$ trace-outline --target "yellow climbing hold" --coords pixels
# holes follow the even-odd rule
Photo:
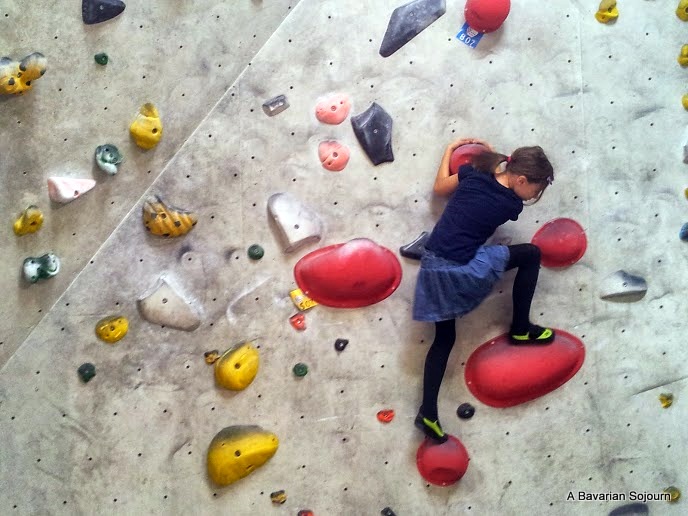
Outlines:
[[[675,486],[671,486],[666,488],[665,488],[663,492],[669,494],[670,496],[669,503],[673,503],[677,502],[680,498],[681,494],[680,490],[676,487]]]
[[[228,485],[247,476],[267,462],[276,453],[279,443],[277,436],[255,425],[238,425],[224,428],[213,439],[209,446],[207,456],[207,463],[208,473],[212,481],[220,485]]]
[[[25,209],[21,216],[14,222],[13,228],[16,235],[20,236],[36,232],[41,228],[43,221],[43,215],[36,205],[32,205]]]
[[[249,342],[234,347],[226,351],[215,363],[215,376],[217,384],[225,388],[232,390],[242,390],[252,383],[258,371],[259,365],[259,355],[257,349]]]
[[[688,44],[684,44],[681,48],[679,55],[677,58],[678,63],[683,67],[684,67],[688,66]]]
[[[688,21],[688,0],[680,0],[678,6],[676,10],[676,14],[680,19],[684,21]]]
[[[684,109],[688,110],[688,94],[684,94],[682,97],[681,101],[684,108]]]
[[[136,144],[143,149],[150,149],[156,146],[162,137],[163,130],[161,121],[157,110],[154,105],[150,103],[146,103],[141,108],[136,118],[130,127],[130,132]]]
[[[601,23],[607,23],[614,20],[618,18],[619,14],[618,10],[616,6],[616,0],[602,0],[599,5],[599,9],[597,13],[595,13],[595,18]]]
[[[662,408],[668,408],[672,405],[673,401],[673,394],[669,393],[661,393],[659,396],[659,400],[662,406]]]
[[[115,316],[102,319],[96,324],[96,335],[102,340],[111,344],[120,340],[128,333],[128,320],[122,316]]]
[[[148,199],[143,205],[142,210],[143,222],[146,229],[157,236],[170,237],[177,237],[182,236],[189,232],[196,224],[198,219],[197,215],[193,212],[166,205],[161,198],[156,196]]]
[[[20,61],[14,61],[8,57],[4,57],[0,58],[0,94],[13,94],[20,95],[34,87],[32,83],[42,77],[47,68],[47,61],[44,55],[38,52],[34,52]]]

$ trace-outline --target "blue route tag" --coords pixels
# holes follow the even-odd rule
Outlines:
[[[483,33],[477,31],[469,26],[467,21],[460,30],[456,36],[457,39],[465,44],[471,48],[475,48],[480,41],[483,35]]]

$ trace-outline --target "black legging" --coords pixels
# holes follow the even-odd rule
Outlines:
[[[530,327],[529,314],[532,300],[536,286],[540,267],[540,249],[532,244],[509,245],[510,256],[507,266],[507,270],[518,268],[514,283],[512,296],[513,304],[513,314],[511,332],[516,333],[526,333]],[[437,398],[448,360],[456,338],[455,319],[436,322],[436,331],[435,338],[427,353],[424,370],[423,393],[423,403],[421,410],[423,416],[433,421],[438,419],[437,406]]]

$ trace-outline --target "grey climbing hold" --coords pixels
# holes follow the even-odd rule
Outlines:
[[[201,322],[201,315],[198,309],[180,293],[180,289],[176,288],[170,278],[161,276],[153,289],[137,300],[137,306],[143,318],[152,323],[186,331],[192,331],[199,327]]]
[[[268,200],[268,211],[280,230],[280,234],[284,245],[283,249],[285,253],[290,253],[305,245],[321,240],[323,231],[323,225],[321,220],[314,210],[304,204],[292,195],[288,193],[275,193]]]
[[[381,515],[384,516],[396,516],[396,515],[393,510],[390,507],[386,507],[381,510]]]
[[[369,108],[364,112],[358,115],[350,117],[354,132],[360,144],[374,165],[394,161],[394,157],[392,147],[392,128],[393,122],[391,116],[377,103],[373,102]]]
[[[614,509],[609,513],[609,516],[645,516],[649,514],[649,509],[647,505],[643,503],[632,503],[621,506]]]
[[[82,19],[85,24],[95,24],[107,21],[117,16],[123,12],[126,6],[122,0],[82,0]]]
[[[430,235],[430,233],[424,230],[417,238],[410,243],[400,247],[400,254],[404,257],[417,260],[420,260],[422,256],[425,251],[425,245]]]
[[[286,110],[289,106],[288,100],[285,95],[279,95],[266,101],[262,104],[262,108],[265,114],[271,117],[277,115]]]
[[[601,299],[615,299],[631,296],[641,298],[647,290],[647,284],[645,279],[639,276],[632,275],[623,270],[619,270],[607,276],[601,283],[599,290],[599,295]]]
[[[390,18],[379,52],[382,57],[388,57],[393,54],[439,18],[446,12],[446,0],[415,0],[395,9]]]

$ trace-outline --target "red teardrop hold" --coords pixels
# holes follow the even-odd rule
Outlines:
[[[533,236],[531,243],[539,247],[542,255],[541,264],[547,267],[566,267],[578,261],[584,254],[587,248],[587,239],[584,230],[580,224],[574,220],[567,218],[558,218],[545,223]]]
[[[486,150],[486,147],[480,144],[465,144],[460,146],[452,152],[450,159],[450,163],[449,167],[450,171],[450,175],[456,174],[460,166],[471,163],[474,156],[480,154]]]
[[[470,458],[463,444],[454,435],[448,435],[448,440],[441,444],[436,443],[428,438],[424,439],[417,451],[416,460],[418,471],[426,481],[439,486],[449,486],[461,479],[467,470]]]
[[[300,259],[294,267],[294,274],[297,284],[308,297],[325,306],[341,308],[353,308],[371,305],[384,299],[393,293],[400,283],[402,275],[401,266],[396,256],[388,249],[366,238],[358,238],[343,244],[336,244],[313,251]]]
[[[465,365],[465,380],[470,391],[479,400],[487,405],[501,408],[514,406],[540,397],[558,388],[574,376],[583,364],[585,356],[585,347],[580,339],[564,331],[555,328],[555,340],[549,344],[511,344],[507,334],[503,334],[483,344],[472,353]]]

